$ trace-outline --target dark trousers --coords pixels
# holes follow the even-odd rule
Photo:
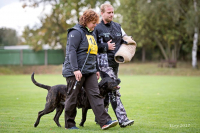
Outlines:
[[[95,115],[95,116],[99,123],[101,127],[107,123],[107,121],[111,120],[111,118],[105,110],[104,107],[103,99],[101,98],[99,94],[100,94],[98,86],[98,82],[97,79],[96,74],[91,74],[87,75],[83,75],[82,79],[78,83],[76,87],[76,89],[73,89],[75,82],[76,81],[75,76],[66,78],[67,84],[67,97],[65,103],[65,128],[70,128],[74,126],[76,126],[75,119],[77,112],[77,107],[76,109],[77,102],[77,98],[78,94],[81,89],[81,87],[85,87],[84,88],[92,109]]]

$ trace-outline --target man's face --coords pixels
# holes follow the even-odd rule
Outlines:
[[[105,22],[109,23],[110,22],[113,20],[114,12],[114,10],[112,6],[108,6],[110,7],[105,7],[105,12],[101,12],[101,15],[104,21]]]

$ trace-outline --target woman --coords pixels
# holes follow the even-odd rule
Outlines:
[[[97,71],[97,52],[98,48],[92,32],[99,21],[99,17],[95,11],[91,10],[86,10],[80,18],[79,23],[72,28],[71,27],[68,31],[65,61],[63,65],[63,69],[62,73],[65,78],[66,76],[67,86],[67,96],[65,104],[65,129],[78,129],[74,120],[77,112],[76,107],[77,100],[77,96],[82,86],[83,86],[85,90],[93,111],[102,129],[107,129],[115,126],[119,123],[116,120],[112,121],[110,116],[107,113],[104,108],[103,99],[99,95],[98,80],[100,75]],[[82,71],[80,71],[83,65],[90,48],[91,50],[86,63]],[[77,79],[78,83],[75,89],[73,88]]]

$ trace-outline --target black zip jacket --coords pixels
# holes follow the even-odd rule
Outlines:
[[[63,64],[63,68],[62,73],[64,77],[67,77],[74,76],[74,71],[81,70],[87,55],[89,43],[87,43],[91,40],[88,40],[86,36],[89,35],[89,36],[93,36],[93,32],[89,32],[86,28],[78,24],[72,28],[68,29],[67,42],[66,51],[66,55],[65,60]],[[97,55],[92,53],[92,50],[91,52],[86,63],[84,68],[82,72],[82,74],[86,74],[95,73],[97,72]],[[94,45],[96,44],[97,46],[96,42],[93,41]],[[98,51],[98,46],[97,49]]]
[[[95,28],[94,33],[96,34],[96,38],[98,46],[98,53],[101,53],[106,52],[108,56],[108,62],[110,67],[118,67],[119,64],[116,61],[115,63],[114,56],[115,54],[118,50],[121,45],[123,40],[122,37],[121,29],[121,25],[115,22],[111,21],[110,23],[104,24],[103,19]],[[111,38],[113,43],[114,41],[116,49],[112,50],[108,50],[108,45],[107,43]]]

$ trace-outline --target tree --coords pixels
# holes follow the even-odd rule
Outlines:
[[[191,1],[183,0],[178,0],[174,1],[170,0],[161,1],[141,0],[120,0],[120,4],[123,5],[119,7],[119,11],[123,19],[122,25],[126,32],[136,37],[138,44],[144,48],[148,46],[153,47],[158,46],[161,52],[164,59],[167,60],[172,60],[177,61],[179,57],[181,51],[188,51],[191,47],[192,36],[190,36],[194,34],[194,22],[192,21],[195,17],[194,18],[194,11],[191,7],[192,3]],[[199,10],[198,12],[195,16],[199,16]],[[200,23],[195,23],[198,24]]]
[[[192,52],[192,64],[193,68],[197,68],[197,50],[198,46],[197,48],[198,40],[199,33],[198,30],[199,32],[198,23],[198,13],[197,4],[196,0],[194,0],[194,11],[195,13],[194,12],[195,16],[194,26],[195,24],[194,33],[193,45]]]
[[[49,15],[47,15],[41,19],[42,26],[31,29],[28,27],[26,27],[24,31],[22,36],[24,39],[24,44],[28,44],[32,46],[37,51],[42,49],[42,45],[47,44],[53,48],[57,47],[57,46],[61,45],[63,49],[65,49],[67,30],[67,29],[71,27],[71,24],[67,24],[66,21],[66,20],[71,18],[72,17],[70,13],[68,12],[63,11],[63,9],[59,7],[63,5],[61,4],[57,4],[53,6],[52,13]]]
[[[63,50],[65,51],[65,49],[67,38],[66,40],[67,34],[67,30],[77,23],[80,16],[82,12],[86,9],[90,8],[94,8],[99,5],[103,2],[105,2],[105,0],[83,0],[85,1],[79,0],[48,0],[50,1],[42,0],[24,0],[24,2],[29,2],[27,3],[29,4],[25,3],[23,7],[29,6],[34,7],[36,7],[43,3],[45,7],[46,4],[51,4],[52,8],[52,12],[50,15],[46,15],[45,17],[41,19],[42,26],[38,28],[29,29],[31,28],[27,27],[24,31],[23,37],[24,39],[24,43],[26,43],[30,45],[32,45],[35,50],[40,50],[42,45],[44,44],[48,44],[54,48],[55,47],[59,45],[61,45]]]
[[[17,34],[16,30],[8,28],[0,28],[0,46],[10,46],[17,45],[18,44],[20,40]]]
[[[154,42],[153,44],[151,38],[149,35],[150,30],[148,26],[145,26],[141,24],[146,20],[146,16],[142,15],[140,10],[139,0],[120,0],[120,6],[118,7],[116,12],[122,15],[118,18],[122,18],[121,23],[120,20],[118,20],[121,24],[123,29],[124,29],[127,34],[127,35],[132,36],[135,41],[137,42],[137,46],[140,47],[142,47],[142,59],[143,63],[146,59],[145,58],[145,51],[147,47],[154,47]],[[151,44],[153,45],[148,45]]]
[[[162,53],[165,60],[174,60],[176,61],[178,59],[181,47],[182,47],[184,38],[189,38],[188,35],[182,33],[186,33],[186,31],[184,27],[185,17],[185,12],[187,12],[186,7],[185,9],[185,4],[189,4],[186,1],[184,4],[182,0],[173,1],[167,0],[165,1],[156,1],[149,3],[145,2],[147,1],[142,1],[146,3],[142,3],[141,1],[140,6],[144,5],[143,6],[141,12],[147,17],[146,21],[144,21],[143,25],[148,26],[151,32],[150,33],[152,38],[156,43],[159,47]]]

